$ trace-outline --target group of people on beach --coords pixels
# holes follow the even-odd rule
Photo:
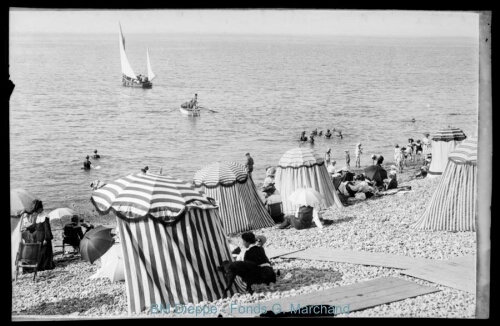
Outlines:
[[[394,151],[394,161],[397,167],[399,172],[403,171],[404,167],[408,167],[408,162],[414,162],[422,160],[424,161],[424,166],[429,165],[431,158],[431,142],[429,138],[430,133],[425,133],[423,140],[417,139],[416,141],[412,138],[408,138],[408,143],[404,146],[400,147],[397,143],[395,146]]]
[[[21,214],[22,225],[21,226],[21,241],[24,243],[40,243],[40,252],[37,267],[38,271],[50,270],[55,268],[54,256],[52,243],[53,237],[52,229],[48,213],[44,209],[42,200],[35,199],[32,206],[32,209],[26,210]],[[77,249],[86,232],[94,228],[92,224],[87,222],[76,214],[71,217],[70,222],[66,223],[63,228],[63,232],[64,242],[73,247],[74,253]],[[28,268],[22,272],[29,272],[32,270]],[[81,229],[85,227],[85,232]]]

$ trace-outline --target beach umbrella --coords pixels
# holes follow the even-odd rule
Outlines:
[[[125,280],[124,262],[122,249],[120,243],[115,243],[107,252],[100,257],[101,266],[97,273],[91,276],[91,278],[109,278],[111,282],[115,282]]]
[[[77,213],[71,209],[67,208],[58,208],[53,210],[48,214],[49,219],[52,223],[53,220],[61,220],[61,225],[62,223],[62,217],[75,215]]]
[[[182,217],[188,206],[199,205],[213,205],[213,200],[204,196],[194,188],[192,184],[186,182],[166,175],[155,174],[150,172],[144,173],[141,172],[136,174],[132,174],[108,183],[103,187],[96,190],[92,193],[91,200],[97,210],[101,214],[107,214],[112,210],[119,218],[138,220],[148,217],[158,219],[167,224],[174,224]]]
[[[324,208],[325,205],[324,200],[324,196],[313,188],[298,188],[289,196],[289,200],[293,203],[300,206],[308,206],[320,208]]]
[[[377,186],[379,186],[383,184],[383,180],[387,179],[387,171],[384,169],[379,165],[373,165],[364,169],[365,174],[368,179],[375,182]]]
[[[10,212],[11,216],[16,216],[20,215],[24,211],[32,211],[34,208],[34,200],[37,199],[34,195],[25,190],[20,188],[11,189],[10,194]]]
[[[111,232],[112,228],[101,226],[99,226],[87,232],[86,233],[80,243],[80,251],[82,259],[91,263],[98,259],[110,249],[114,242]]]
[[[461,141],[467,138],[463,131],[461,129],[448,126],[447,128],[442,129],[435,133],[431,135],[431,140],[436,141],[446,141],[444,142],[453,141]]]

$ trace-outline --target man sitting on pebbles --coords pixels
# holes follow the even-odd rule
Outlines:
[[[295,213],[295,215],[285,216],[285,220],[282,224],[277,227],[280,229],[284,229],[290,227],[288,226],[292,226],[296,229],[299,230],[308,228],[312,226],[313,221],[319,229],[323,229],[323,225],[319,217],[318,212],[314,207],[308,206],[300,206]]]

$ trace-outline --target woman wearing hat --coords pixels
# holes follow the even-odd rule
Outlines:
[[[35,243],[41,243],[40,254],[38,264],[38,271],[50,270],[56,268],[53,259],[53,255],[52,242],[53,236],[51,231],[50,220],[48,216],[44,210],[42,201],[38,200],[35,200],[34,211],[36,217],[33,223],[26,229],[33,234],[33,239]]]
[[[266,239],[264,236],[257,236],[252,232],[246,232],[241,235],[242,242],[244,249],[242,250],[237,258],[237,260],[251,261],[261,266],[270,266],[270,261],[265,253],[265,249],[261,246],[265,243]]]

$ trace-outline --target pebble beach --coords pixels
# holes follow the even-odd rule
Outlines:
[[[271,248],[295,250],[311,248],[322,248],[326,250],[354,250],[440,260],[448,260],[476,253],[476,232],[425,231],[411,228],[411,224],[420,217],[438,184],[440,179],[413,179],[419,166],[413,166],[398,175],[399,186],[411,186],[411,191],[351,202],[349,206],[341,208],[333,206],[319,213],[326,224],[322,231],[315,227],[303,230],[268,228],[252,231],[257,235],[263,235],[268,239],[264,248]],[[273,268],[279,269],[281,274],[274,285],[254,285],[254,294],[241,293],[212,302],[202,302],[195,306],[216,306],[219,312],[211,317],[230,317],[227,312],[230,304],[250,305],[281,298],[285,298],[389,276],[403,279],[427,286],[437,288],[441,291],[366,309],[337,315],[336,317],[417,317],[446,318],[475,318],[475,294],[470,293],[400,274],[397,269],[383,267],[302,259],[287,259],[279,258],[272,259]],[[58,260],[63,256],[56,253],[62,249],[57,247],[61,242],[60,230],[53,226],[54,232],[53,244],[56,262],[55,270],[38,272],[36,283],[32,281],[34,274],[22,274],[12,284],[12,316],[87,318],[99,317],[120,318],[143,317],[172,318],[185,317],[172,313],[153,314],[149,311],[129,315],[127,311],[127,295],[124,281],[112,283],[108,278],[89,279],[99,268],[98,263],[91,264],[80,260],[79,256],[66,255],[66,261]],[[107,215],[97,217],[90,201],[87,206],[74,208],[78,211],[83,212],[92,223],[115,227],[115,216]],[[239,235],[231,235],[230,239],[239,240]]]

